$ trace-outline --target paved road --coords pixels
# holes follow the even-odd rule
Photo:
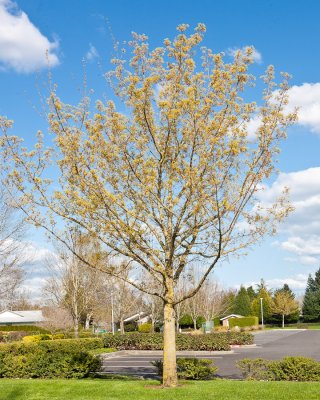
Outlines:
[[[240,371],[236,368],[235,363],[244,358],[262,358],[272,360],[279,359],[285,356],[304,356],[313,358],[320,361],[320,330],[310,330],[305,331],[299,330],[275,330],[273,331],[259,332],[255,333],[255,347],[234,348],[232,352],[198,352],[192,353],[184,352],[178,355],[213,359],[211,360],[219,367],[218,375],[225,378],[240,379],[241,377]],[[146,378],[156,377],[156,373],[155,369],[151,364],[152,361],[162,358],[162,352],[146,351],[140,352],[129,352],[118,354],[114,353],[110,358],[104,358],[103,363],[103,372],[117,374],[142,376]]]

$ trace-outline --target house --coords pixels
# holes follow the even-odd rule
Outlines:
[[[235,314],[231,314],[227,316],[220,319],[221,322],[222,320],[222,325],[229,328],[229,319],[234,318],[244,318],[242,317],[244,316]]]
[[[6,311],[0,312],[0,325],[32,325],[40,323],[46,320],[44,318],[41,310],[19,311],[10,311]]]
[[[138,313],[137,313],[124,319],[124,323],[128,323],[133,322],[137,323],[139,325],[149,322],[150,318],[150,316],[148,313],[144,312],[140,312]]]

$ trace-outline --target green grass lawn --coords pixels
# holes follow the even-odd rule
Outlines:
[[[0,379],[0,400],[112,400],[132,399],[137,400],[185,400],[189,399],[196,400],[216,399],[227,400],[251,400],[255,399],[264,400],[296,400],[304,398],[310,400],[315,399],[319,400],[320,383],[280,382],[229,381],[225,380],[198,382],[188,382],[175,389],[161,389],[158,382],[152,381],[131,381],[92,379],[82,380],[16,380]]]
[[[283,328],[280,326],[273,325],[269,325],[264,328],[265,330],[284,329],[305,329],[316,330],[320,330],[320,323],[301,323],[297,324],[286,324],[284,328]]]

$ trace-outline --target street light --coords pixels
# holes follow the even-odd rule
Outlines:
[[[112,335],[116,334],[115,333],[114,320],[114,308],[113,293],[111,293],[111,317],[112,331]]]
[[[261,315],[261,320],[262,330],[264,327],[264,323],[263,308],[263,298],[260,298]]]

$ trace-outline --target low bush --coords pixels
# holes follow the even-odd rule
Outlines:
[[[255,326],[259,325],[259,322],[258,317],[254,316],[248,316],[250,317],[236,318],[230,318],[229,321],[229,325],[230,329],[235,327],[238,326],[239,328],[244,327],[248,327]]]
[[[138,326],[138,331],[141,333],[151,333],[153,329],[153,327],[151,323],[144,323]]]
[[[258,358],[256,359],[245,359],[238,361],[236,365],[241,371],[244,379],[249,380],[274,380],[273,375],[269,369],[269,364],[270,366],[271,361]]]
[[[242,360],[237,363],[238,368],[242,371],[243,377],[248,380],[258,380],[281,381],[320,381],[320,362],[314,360],[310,358],[300,357],[287,357],[276,361],[272,361],[260,359],[246,359]]]
[[[30,332],[39,334],[40,333],[47,333],[49,332],[45,329],[39,326],[33,325],[16,325],[18,326],[12,325],[0,325],[0,332],[12,332],[19,331]]]
[[[52,335],[44,334],[40,334],[42,335],[32,335],[24,336],[22,339],[23,342],[26,343],[37,343],[44,340],[52,340]]]
[[[195,380],[204,380],[213,379],[215,374],[218,369],[217,367],[213,365],[212,360],[207,359],[189,358],[177,358],[177,372],[178,378],[182,379]],[[162,376],[163,370],[163,360],[157,360],[151,363],[157,368],[158,375]]]
[[[249,333],[225,332],[202,335],[176,334],[176,346],[177,350],[204,350],[208,351],[221,350],[230,350],[230,345],[236,345],[253,344],[253,336]],[[159,333],[146,334],[142,335],[138,333],[128,333],[130,334],[118,335],[106,335],[104,338],[104,347],[113,348],[120,350],[163,350],[163,335]]]
[[[22,343],[4,344],[0,345],[0,377],[15,378],[82,378],[88,376],[89,372],[94,372],[100,369],[101,363],[100,358],[88,353],[88,351],[95,348],[101,348],[103,343],[101,339],[81,339],[77,340],[69,340],[41,341],[37,343]]]
[[[281,360],[277,361],[271,363],[269,367],[270,371],[274,374],[275,380],[280,381],[320,381],[320,362],[317,361],[310,358],[302,357],[286,357]]]

